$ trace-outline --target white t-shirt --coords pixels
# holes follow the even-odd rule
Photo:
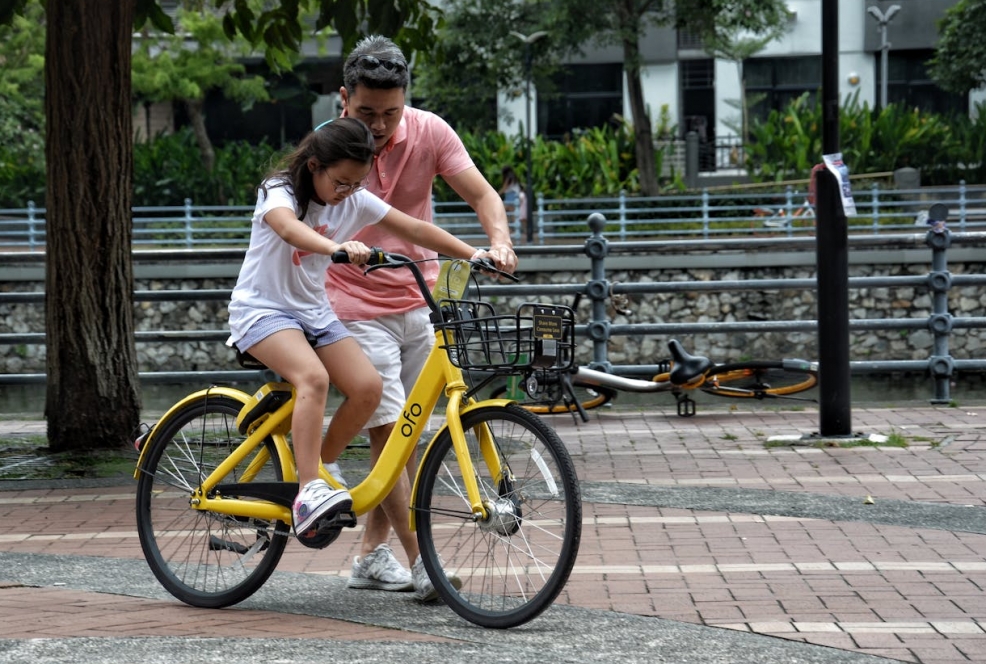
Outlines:
[[[274,186],[268,181],[268,191],[258,190],[258,199],[253,217],[250,241],[229,305],[230,345],[239,341],[258,319],[272,313],[286,313],[315,328],[324,328],[337,318],[329,303],[325,288],[325,274],[331,263],[331,256],[303,252],[284,241],[265,221],[265,216],[271,209],[283,207],[297,211],[297,203],[290,185]],[[336,205],[321,205],[311,201],[303,222],[321,234],[339,243],[349,240],[359,229],[378,223],[392,207],[366,190],[359,190]]]

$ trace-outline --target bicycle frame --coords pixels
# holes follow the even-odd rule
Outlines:
[[[389,495],[412,455],[443,393],[448,397],[444,424],[432,441],[446,428],[450,430],[457,459],[465,481],[465,489],[474,516],[478,519],[487,517],[465,440],[460,417],[475,406],[512,403],[507,399],[489,399],[482,402],[463,401],[467,388],[462,371],[453,365],[446,352],[443,332],[437,331],[434,345],[379,458],[365,479],[350,490],[353,502],[352,509],[358,516],[370,511]],[[287,438],[295,401],[294,389],[291,396],[273,412],[256,424],[247,437],[220,465],[201,481],[190,498],[190,504],[194,509],[232,516],[292,522],[289,507],[267,500],[245,500],[225,497],[215,492],[227,475],[252,453],[259,454],[248,467],[244,481],[250,481],[250,469],[258,469],[270,459],[262,443],[270,437],[277,448],[281,459],[284,483],[297,482],[297,471]],[[212,394],[229,396],[247,405],[252,397],[234,388],[216,387],[197,392],[180,401],[162,417],[161,422],[189,401]],[[482,455],[492,474],[497,477],[503,473],[489,433],[480,431],[479,436]],[[143,456],[151,447],[152,431],[142,443],[135,478],[143,465]],[[431,447],[431,441],[419,462],[412,494],[412,503],[417,489],[420,470]],[[270,391],[291,387],[282,383],[267,383]],[[338,487],[335,480],[322,468],[319,476]],[[410,518],[412,531],[415,527],[413,511]]]

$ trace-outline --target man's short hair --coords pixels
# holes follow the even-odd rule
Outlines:
[[[389,39],[381,36],[370,36],[359,41],[347,58],[343,66],[344,84],[349,94],[353,94],[357,85],[372,89],[392,89],[399,88],[406,91],[410,78],[407,61],[400,48]]]

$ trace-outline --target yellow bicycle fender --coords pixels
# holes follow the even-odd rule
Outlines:
[[[434,445],[439,436],[448,428],[447,424],[443,424],[428,443],[419,463],[411,493],[411,497],[410,502],[412,509],[409,510],[410,516],[410,528],[412,532],[416,532],[416,513],[413,507],[416,502],[416,496],[418,491],[421,474],[421,470],[432,451]],[[473,402],[467,405],[460,410],[460,417],[475,409],[490,406],[500,406],[504,407],[517,401],[509,399],[489,399],[478,402]]]
[[[239,401],[246,406],[252,396],[238,389],[217,386],[195,392],[186,396],[174,405],[155,423],[147,434],[141,445],[134,473],[134,480],[139,478],[140,469],[143,465],[143,459],[146,452],[151,446],[156,432],[160,430],[160,424],[166,421],[179,409],[188,403],[207,395],[211,396],[216,395],[230,397]]]

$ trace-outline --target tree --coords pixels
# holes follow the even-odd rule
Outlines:
[[[929,72],[933,80],[944,89],[956,93],[963,94],[986,84],[986,42],[982,37],[986,28],[986,0],[960,0],[954,6],[948,9],[939,23],[939,39],[935,55],[929,62]]]
[[[219,89],[226,98],[240,103],[247,109],[256,102],[270,99],[263,76],[246,76],[242,58],[256,54],[254,48],[240,35],[229,41],[225,37],[220,16],[208,8],[197,10],[179,7],[176,15],[178,30],[173,33],[145,30],[139,39],[133,58],[133,92],[137,97],[150,102],[179,101],[186,110],[207,171],[212,173],[215,162],[215,151],[207,131],[203,106],[208,93]]]
[[[132,233],[130,221],[132,166],[132,137],[130,69],[131,57],[130,41],[134,23],[134,2],[102,2],[98,0],[63,0],[47,3],[47,36],[45,53],[47,190],[46,333],[48,379],[45,412],[52,451],[120,446],[138,424],[140,402],[133,320],[133,274],[130,256]]]
[[[48,383],[45,408],[49,443],[53,451],[121,447],[131,440],[140,416],[140,390],[134,338],[131,206],[132,159],[131,56],[132,34],[149,20],[159,29],[174,30],[170,20],[156,0],[60,0],[46,3],[45,91],[47,181],[46,331]],[[262,45],[268,62],[286,64],[305,38],[303,12],[317,10],[316,31],[331,26],[341,34],[348,49],[364,30],[391,35],[410,52],[428,46],[438,16],[426,0],[283,0],[264,4],[265,10],[256,13],[245,1],[199,0],[225,12],[222,25],[228,38],[240,33],[253,45]],[[28,0],[14,0],[0,5],[0,24],[7,24],[26,10]]]
[[[532,3],[513,0],[452,0],[446,4],[445,24],[441,30],[441,37],[431,50],[419,54],[415,67],[414,96],[424,98],[427,107],[453,121],[460,130],[474,131],[495,130],[497,121],[495,105],[498,90],[517,96],[523,95],[526,78],[525,48],[516,33],[529,35],[543,30],[549,35],[532,44],[532,78],[541,97],[551,90],[550,76],[558,67],[563,57],[578,50],[585,33],[573,32],[563,23],[569,14],[563,7],[549,2]]]
[[[762,38],[787,20],[787,11],[784,0],[575,0],[544,0],[537,2],[450,0],[448,7],[449,20],[439,51],[445,59],[436,63],[445,70],[437,75],[447,88],[455,87],[449,80],[459,71],[469,72],[459,82],[457,99],[482,99],[482,85],[488,90],[493,83],[502,88],[520,85],[523,80],[521,64],[522,50],[516,38],[509,38],[509,30],[530,34],[537,30],[549,31],[549,38],[536,42],[539,90],[552,66],[592,44],[619,46],[622,51],[628,103],[633,121],[636,160],[643,195],[656,196],[659,192],[656,170],[653,127],[643,96],[640,44],[649,26],[676,26],[690,29],[709,41],[722,44],[740,31],[748,32],[750,38]],[[454,66],[450,66],[449,55],[455,55]],[[428,95],[434,94],[429,79]]]
[[[747,98],[744,69],[744,61],[762,50],[772,41],[780,37],[787,29],[786,25],[778,25],[769,30],[764,37],[751,37],[743,35],[737,30],[717,35],[709,35],[704,44],[706,52],[715,57],[736,63],[738,76],[740,84],[740,98],[737,105],[740,115],[740,121],[735,126],[727,123],[744,141],[748,137],[749,125],[749,108],[756,105],[762,99],[763,95],[752,101]]]
[[[652,124],[643,97],[641,74],[640,42],[647,25],[684,27],[702,36],[706,43],[726,43],[736,31],[745,30],[755,38],[786,20],[788,10],[782,0],[658,0],[606,0],[598,4],[604,12],[597,40],[602,43],[617,43],[622,47],[628,100],[634,123],[637,164],[640,177],[642,194],[655,197],[659,192],[654,155]]]

